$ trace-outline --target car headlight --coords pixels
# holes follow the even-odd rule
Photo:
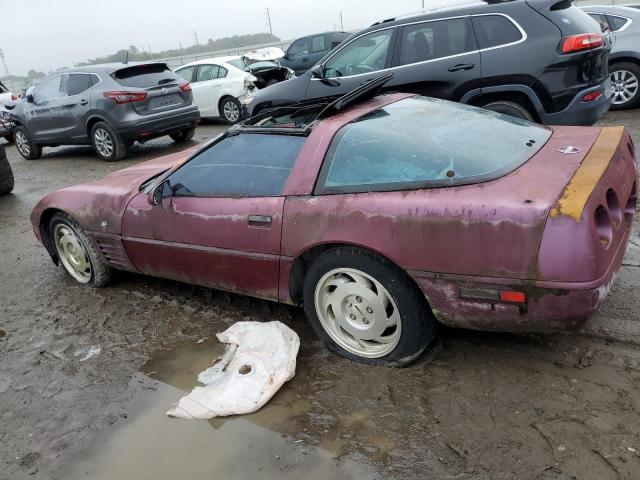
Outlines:
[[[288,71],[286,76],[286,80],[288,80],[296,77],[295,72],[291,69],[287,69]]]
[[[244,82],[244,88],[246,92],[253,90],[253,89],[255,86],[254,82],[253,81],[249,79],[245,79]]]

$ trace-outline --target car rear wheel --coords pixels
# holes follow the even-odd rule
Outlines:
[[[33,137],[25,127],[19,126],[14,131],[14,139],[19,153],[27,160],[39,159],[42,155],[42,147],[38,145]]]
[[[9,193],[13,190],[14,186],[14,179],[12,170],[5,153],[4,147],[0,145],[0,195],[4,195]]]
[[[126,147],[117,134],[106,122],[98,122],[92,127],[91,136],[92,144],[97,155],[104,161],[116,161],[122,159],[126,153]]]
[[[64,213],[57,213],[52,218],[50,224],[50,235],[60,262],[67,273],[80,284],[96,287],[101,287],[107,284],[111,277],[111,268],[106,264],[88,236],[77,222]]]
[[[189,128],[191,129],[186,129],[179,132],[178,133],[170,134],[170,138],[175,141],[173,142],[179,143],[183,143],[188,141],[192,139],[195,133],[196,128]]]
[[[621,110],[634,108],[640,104],[640,68],[637,64],[623,62],[614,64],[610,67],[610,74],[612,87],[611,110]]]
[[[496,102],[491,102],[483,106],[483,108],[497,113],[501,113],[525,120],[533,122],[535,121],[533,116],[526,108],[519,104],[514,102],[508,101],[494,101]]]
[[[332,249],[324,253],[311,264],[304,281],[303,293],[305,310],[315,331],[330,349],[349,359],[366,364],[389,364],[402,367],[416,359],[428,346],[435,334],[437,323],[422,293],[407,275],[387,260],[373,253],[356,248],[346,246]]]
[[[233,124],[237,123],[240,119],[241,106],[239,102],[235,98],[231,97],[225,97],[222,101],[220,105],[220,113],[221,117],[225,122],[229,124]]]

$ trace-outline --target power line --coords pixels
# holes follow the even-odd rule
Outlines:
[[[344,32],[343,15],[342,10],[340,10],[340,31],[343,32]]]
[[[198,37],[197,35],[197,31],[195,30],[193,31],[196,45],[200,46],[199,45]]]
[[[265,12],[266,18],[266,24],[269,26],[270,34],[273,35],[272,25],[271,21],[270,12],[269,8],[266,8],[266,14]]]

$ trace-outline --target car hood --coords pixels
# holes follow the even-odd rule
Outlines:
[[[192,148],[133,166],[110,174],[99,180],[58,190],[44,197],[36,206],[31,215],[31,219],[36,235],[40,238],[39,226],[43,213],[50,209],[60,210],[71,216],[86,230],[90,232],[97,232],[119,234],[121,229],[121,221],[124,210],[133,197],[139,194],[140,186],[147,180],[181,164],[189,158],[203,146],[200,145]]]
[[[276,61],[284,57],[286,55],[282,49],[275,47],[268,47],[266,48],[251,51],[244,54],[243,57],[246,63],[250,64],[255,62],[270,61]]]

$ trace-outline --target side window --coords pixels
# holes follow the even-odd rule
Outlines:
[[[325,78],[331,78],[354,75],[372,72],[384,69],[386,65],[393,33],[393,29],[386,29],[365,35],[349,43],[336,53],[325,65]]]
[[[598,22],[600,26],[602,33],[607,33],[611,31],[611,29],[608,22],[606,17],[604,14],[592,13],[588,13],[588,15]]]
[[[48,101],[61,97],[60,87],[62,76],[60,75],[57,75],[50,77],[43,80],[34,91],[34,100],[36,104],[41,104]]]
[[[223,67],[219,67],[217,78],[226,78],[226,77],[228,73],[227,69],[226,69]]]
[[[619,31],[626,26],[629,21],[627,18],[610,15],[607,15],[608,20],[611,25],[612,30],[615,32]]]
[[[96,75],[95,74],[91,74],[90,76],[91,86],[93,86],[100,82],[100,78]]]
[[[218,72],[219,66],[217,65],[207,64],[205,65],[199,65],[195,82],[207,81],[212,80],[218,78]]]
[[[73,73],[68,75],[66,87],[66,91],[68,96],[78,95],[92,87],[93,85],[92,79],[93,75],[87,74],[75,74]]]
[[[325,35],[318,35],[311,38],[312,46],[312,53],[319,53],[325,51],[326,46],[325,39]]]
[[[295,161],[306,139],[305,137],[284,135],[242,133],[224,139],[201,153],[169,177],[174,195],[190,197],[249,197],[280,196]]]
[[[477,47],[469,19],[463,18],[449,20],[429,22],[403,28],[400,55],[400,65],[404,65],[456,55],[476,50]]]
[[[310,51],[310,38],[303,38],[295,41],[288,49],[287,54],[290,57],[296,57],[309,55]]]
[[[480,15],[473,17],[473,23],[479,45],[481,49],[485,49],[513,43],[520,41],[523,37],[522,33],[508,18],[498,15]]]
[[[190,82],[193,80],[193,74],[196,69],[196,66],[189,66],[191,67],[187,67],[176,70],[175,73],[183,79]]]

